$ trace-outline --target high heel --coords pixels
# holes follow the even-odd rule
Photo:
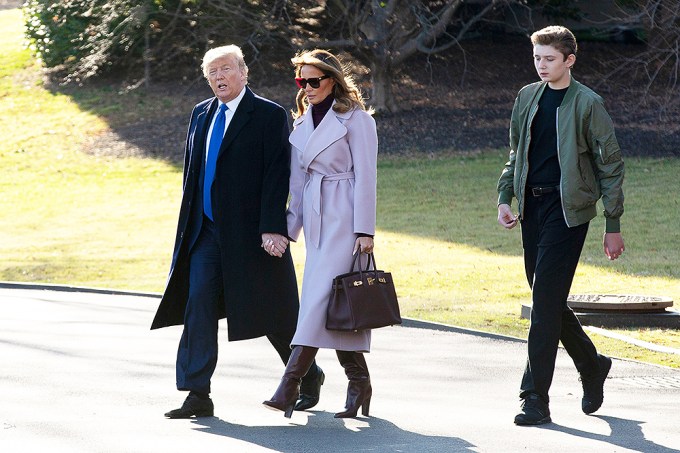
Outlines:
[[[299,396],[300,379],[283,377],[280,384],[272,398],[263,402],[263,405],[270,409],[283,411],[286,418],[291,418],[296,403]]]
[[[369,415],[369,411],[370,403],[372,395],[372,392],[371,392],[362,404],[362,415],[368,417]]]
[[[372,388],[366,362],[363,354],[352,351],[336,351],[340,364],[342,365],[349,380],[345,407],[345,411],[339,412],[335,414],[335,418],[355,418],[360,408],[362,409],[362,415],[369,416],[370,402],[372,395]]]
[[[271,409],[283,411],[286,418],[291,418],[296,403],[300,394],[300,384],[302,377],[306,374],[315,358],[318,348],[314,348],[302,346],[295,346],[292,351],[280,384],[272,398],[263,402],[263,405]]]
[[[372,395],[372,390],[370,381],[366,380],[367,381],[350,381],[348,385],[348,391],[347,400],[345,408],[347,410],[335,414],[334,418],[352,418],[356,417],[360,407],[363,416],[369,416],[370,403]]]

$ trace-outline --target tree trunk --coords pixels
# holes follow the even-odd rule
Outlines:
[[[147,20],[145,20],[144,45],[143,59],[144,63],[144,84],[147,91],[150,87],[151,81],[151,64],[150,57],[152,50],[151,51],[150,41],[151,25],[148,21],[148,14],[147,16]]]
[[[392,90],[393,72],[390,65],[376,60],[372,60],[371,65],[371,83],[372,81],[371,98],[368,103],[378,112],[397,112],[399,109]]]

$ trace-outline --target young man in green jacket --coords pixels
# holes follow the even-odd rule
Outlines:
[[[548,394],[553,376],[558,345],[560,340],[580,373],[583,387],[582,410],[589,415],[599,409],[603,401],[603,385],[611,367],[611,359],[599,354],[566,302],[590,222],[596,215],[596,202],[602,198],[606,226],[603,241],[604,252],[610,260],[617,259],[624,250],[619,219],[623,212],[623,187],[624,167],[611,119],[604,108],[602,98],[570,76],[576,58],[577,46],[575,36],[565,27],[551,26],[534,33],[531,37],[535,67],[541,80],[520,89],[513,108],[510,129],[510,155],[498,183],[498,222],[509,230],[520,222],[526,275],[532,291],[531,323],[528,340],[528,358],[520,389],[521,410],[514,419],[517,425],[537,425],[550,422],[549,399]],[[513,214],[510,203],[514,196],[518,202],[518,215]]]

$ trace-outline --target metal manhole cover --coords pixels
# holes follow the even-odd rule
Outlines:
[[[673,306],[673,300],[668,297],[637,295],[595,294],[570,294],[567,299],[568,304],[574,311],[589,312],[662,312],[666,309]]]
[[[638,376],[635,377],[609,378],[611,379],[634,387],[654,389],[680,389],[680,376]]]

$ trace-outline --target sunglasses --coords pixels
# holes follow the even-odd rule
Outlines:
[[[300,89],[305,89],[308,83],[314,89],[319,88],[321,81],[331,77],[328,75],[322,75],[324,76],[313,78],[307,78],[295,77],[295,81],[297,85]]]

